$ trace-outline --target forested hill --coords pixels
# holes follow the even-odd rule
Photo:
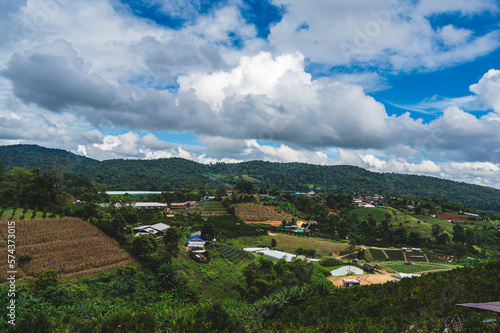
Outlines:
[[[276,163],[260,161],[253,161],[234,164],[217,163],[210,166],[179,158],[151,160],[112,160],[98,161],[58,149],[51,149],[33,145],[14,145],[12,146],[0,146],[0,164],[8,170],[15,166],[28,168],[53,169],[65,164],[64,171],[85,174],[94,181],[105,186],[109,189],[124,190],[168,190],[182,188],[198,189],[202,187],[206,189],[214,189],[222,185],[228,187],[233,186],[242,180],[252,181],[255,188],[265,187],[269,189],[276,187],[282,190],[326,190],[334,187],[346,192],[353,192],[361,194],[373,194],[378,193],[389,195],[445,198],[452,202],[461,202],[476,209],[500,212],[500,190],[491,188],[441,179],[433,177],[387,173],[377,173],[353,166],[323,166],[300,163]]]
[[[83,165],[99,164],[99,161],[72,153],[65,150],[59,149],[47,148],[36,145],[9,145],[7,146],[0,146],[0,163],[6,170],[10,170],[13,167],[23,167],[29,169],[38,168],[42,170],[51,170],[65,166],[73,171]]]

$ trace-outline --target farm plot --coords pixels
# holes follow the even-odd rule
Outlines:
[[[374,261],[387,261],[388,259],[386,255],[383,250],[379,249],[375,249],[371,248],[373,249],[369,249],[369,253],[370,253]]]
[[[405,259],[405,257],[402,251],[400,250],[385,250],[385,252],[387,255],[390,261],[404,261]]]
[[[403,262],[397,261],[399,262],[385,262],[379,266],[388,268],[399,273],[423,273],[431,271],[448,270],[459,267],[461,266],[456,265],[445,264],[435,263],[424,263],[422,262],[414,263],[411,265],[407,265]]]
[[[227,211],[225,207],[219,202],[198,202],[197,204],[202,215],[223,215],[227,214]]]
[[[295,217],[291,214],[284,212],[277,212],[275,206],[266,206],[261,203],[242,203],[235,205],[235,209],[236,215],[245,221],[283,221],[284,218],[288,221],[290,221]]]
[[[125,251],[120,249],[117,242],[104,234],[97,228],[88,222],[75,218],[60,218],[56,219],[39,219],[15,221],[16,258],[25,253],[31,255],[32,259],[25,263],[17,265],[18,277],[27,276],[36,277],[46,270],[53,269],[64,277],[71,277],[81,275],[87,275],[105,269],[133,263],[133,258]],[[0,251],[7,251],[8,221],[4,220],[0,222]],[[0,265],[2,269],[0,276],[1,283],[7,280],[7,260]]]
[[[216,243],[215,247],[224,257],[235,264],[241,263],[240,262],[244,259],[253,259],[254,255],[249,252],[243,250],[243,249],[222,243]]]

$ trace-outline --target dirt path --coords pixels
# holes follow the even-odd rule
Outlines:
[[[358,279],[361,281],[361,285],[382,284],[390,281],[397,280],[392,274],[386,273],[378,273],[374,274],[363,274],[359,275],[339,276],[331,276],[326,278],[333,283],[336,287],[341,287],[343,283],[342,280],[345,279]]]

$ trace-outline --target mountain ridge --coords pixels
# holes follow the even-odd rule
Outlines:
[[[295,162],[248,161],[237,163],[225,163],[205,164],[177,157],[151,160],[125,159],[113,159],[100,161],[66,151],[62,149],[48,148],[36,145],[0,146],[0,164],[8,170],[13,167],[38,168],[45,171],[62,167],[63,172],[82,173],[108,189],[125,190],[167,190],[183,188],[200,189],[198,188],[213,189],[222,186],[230,188],[242,180],[250,179],[256,188],[265,187],[269,189],[276,187],[282,190],[296,190],[300,191],[338,189],[344,192],[352,192],[364,194],[406,195],[412,197],[432,197],[443,198],[456,203],[461,202],[476,209],[500,212],[500,190],[489,187],[448,180],[436,177],[393,173],[383,173],[373,172],[357,166],[341,165],[326,166]]]

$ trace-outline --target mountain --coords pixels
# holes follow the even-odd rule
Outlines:
[[[500,212],[500,190],[492,188],[447,180],[434,177],[388,173],[375,173],[359,167],[342,165],[336,166],[324,166],[301,163],[277,163],[261,161],[252,161],[232,164],[220,163],[207,165],[180,158],[149,160],[125,160],[121,159],[100,161],[81,156],[59,149],[53,149],[32,145],[0,146],[0,164],[8,170],[14,167],[38,168],[45,170],[65,165],[64,171],[85,174],[94,181],[105,186],[109,189],[124,190],[165,190],[183,188],[216,188],[221,185],[231,187],[243,180],[251,180],[256,188],[265,187],[269,189],[275,187],[285,190],[325,190],[336,188],[342,191],[363,194],[379,193],[389,195],[444,198],[455,203],[460,202],[475,209]]]
[[[29,169],[38,168],[44,171],[59,167],[64,164],[67,164],[67,171],[73,172],[84,165],[99,164],[99,161],[82,156],[77,155],[62,149],[47,148],[36,145],[10,145],[6,146],[0,146],[0,165],[4,165],[5,169],[9,170],[13,167],[23,167]]]

